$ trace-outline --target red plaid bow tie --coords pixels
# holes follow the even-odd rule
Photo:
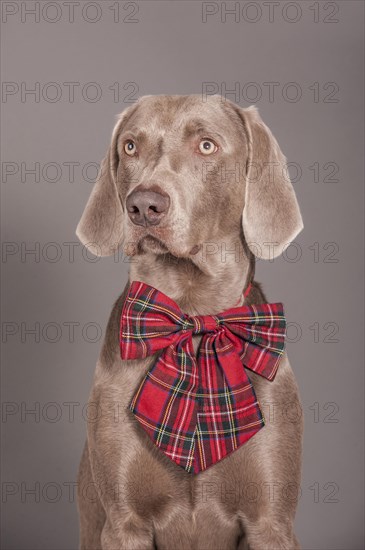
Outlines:
[[[245,371],[244,366],[271,381],[275,375],[283,352],[286,325],[282,304],[263,304],[231,308],[218,315],[191,316],[184,314],[173,300],[158,290],[141,282],[134,281],[131,285],[121,314],[120,342],[122,359],[142,359],[162,350],[155,363],[148,371],[132,400],[129,407],[151,439],[168,457],[189,472],[199,473],[237,449],[263,427],[264,421],[253,387]],[[196,360],[193,347],[192,335],[203,334]]]

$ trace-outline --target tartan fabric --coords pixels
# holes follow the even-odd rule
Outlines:
[[[131,401],[129,407],[155,445],[172,460],[188,472],[198,474],[240,447],[263,427],[264,419],[252,385],[244,367],[270,380],[274,379],[285,345],[286,324],[282,304],[261,304],[231,308],[218,315],[190,316],[182,312],[173,300],[158,290],[142,282],[133,281],[122,310],[120,330],[120,346],[122,360],[141,359],[159,352],[153,365],[146,374]],[[192,335],[203,334],[196,358],[193,347]]]

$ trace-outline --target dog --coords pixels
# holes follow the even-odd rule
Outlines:
[[[253,280],[255,258],[270,259],[282,253],[303,227],[301,214],[279,145],[255,107],[243,108],[219,96],[179,95],[143,96],[120,115],[113,131],[109,149],[101,165],[100,172],[77,228],[77,237],[95,254],[105,256],[121,251],[130,258],[129,281],[141,281],[166,294],[188,315],[213,315],[238,305],[267,303],[259,283]],[[255,373],[249,375],[265,417],[265,427],[233,453],[196,476],[179,467],[154,445],[127,406],[152,363],[155,357],[123,361],[120,356],[119,335],[121,313],[129,287],[129,282],[111,311],[89,401],[90,409],[99,411],[87,423],[87,438],[78,473],[78,499],[81,550],[172,550],[231,550],[236,549],[267,550],[300,548],[293,526],[301,475],[302,417],[297,385],[286,354],[282,356],[275,379],[269,382]],[[196,335],[193,339],[195,352],[202,336]]]

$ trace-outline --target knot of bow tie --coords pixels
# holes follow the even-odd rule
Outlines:
[[[188,472],[198,474],[239,448],[264,426],[264,419],[254,389],[244,367],[270,380],[274,380],[285,346],[285,335],[286,325],[282,304],[246,305],[229,309],[217,315],[205,315],[191,316],[183,313],[174,301],[163,293],[145,283],[133,281],[123,306],[120,327],[120,346],[122,359],[128,360],[145,358],[159,352],[153,365],[149,367],[130,403],[129,407],[154,444],[172,460]],[[192,336],[202,334],[197,356],[194,352]]]
[[[221,321],[218,316],[206,315],[202,316],[186,316],[186,322],[183,330],[192,330],[194,335],[200,334],[204,334],[216,331],[221,326]]]

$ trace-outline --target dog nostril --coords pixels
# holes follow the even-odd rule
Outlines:
[[[127,205],[127,211],[131,214],[135,214],[139,213],[139,208],[135,205],[131,204],[133,205]]]

